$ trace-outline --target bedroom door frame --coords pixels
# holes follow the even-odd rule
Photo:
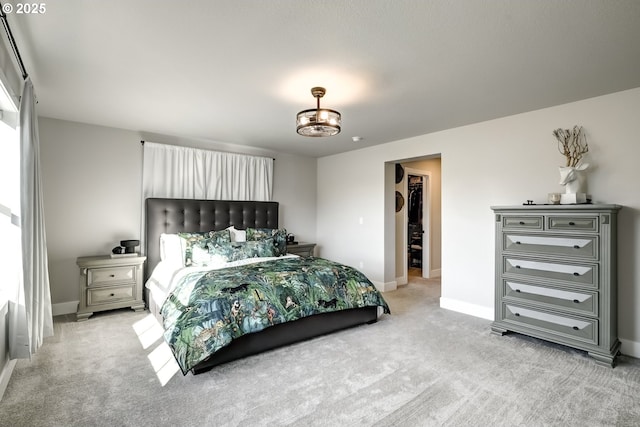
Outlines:
[[[427,279],[430,278],[431,267],[430,260],[430,247],[431,243],[430,228],[431,188],[431,172],[412,168],[405,167],[405,176],[403,188],[405,199],[408,204],[408,189],[409,175],[420,176],[423,178],[423,188],[422,195],[423,199],[422,222],[423,228],[422,251],[422,277]],[[404,248],[408,248],[409,237],[408,234],[408,207],[404,209],[403,218],[403,234]],[[405,274],[408,281],[408,250],[403,250],[403,262]]]

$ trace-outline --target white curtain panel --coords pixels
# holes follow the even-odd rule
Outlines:
[[[143,160],[143,203],[146,198],[157,197],[199,199],[270,201],[272,197],[273,175],[273,158],[253,156],[205,150],[187,147],[145,142]]]
[[[53,323],[49,279],[40,165],[39,137],[34,89],[31,80],[27,78],[23,89],[19,114],[20,120],[21,170],[21,229],[23,280],[21,294],[16,304],[10,304],[9,322],[9,346],[11,358],[29,358],[42,344],[45,337],[53,335]]]

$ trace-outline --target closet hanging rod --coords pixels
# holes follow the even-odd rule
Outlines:
[[[14,37],[7,19],[4,6],[0,2],[0,17],[2,21],[5,32],[6,33],[12,50],[16,59],[22,75],[23,79],[27,79],[28,75],[17,46]]]

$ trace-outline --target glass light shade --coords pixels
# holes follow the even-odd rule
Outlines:
[[[297,133],[304,136],[317,137],[323,137],[337,135],[341,130],[341,116],[339,112],[329,109],[311,109],[298,112],[296,121],[297,127]]]

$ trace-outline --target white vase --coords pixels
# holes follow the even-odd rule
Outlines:
[[[565,186],[565,193],[572,194],[586,192],[586,176],[583,172],[588,168],[589,164],[584,164],[574,167],[566,166],[568,167],[559,167],[560,177],[560,184]]]
[[[561,197],[560,204],[565,204],[586,203],[586,174],[583,172],[588,168],[589,164],[582,164],[575,167],[559,167],[560,177],[560,184],[565,186],[565,193]]]

